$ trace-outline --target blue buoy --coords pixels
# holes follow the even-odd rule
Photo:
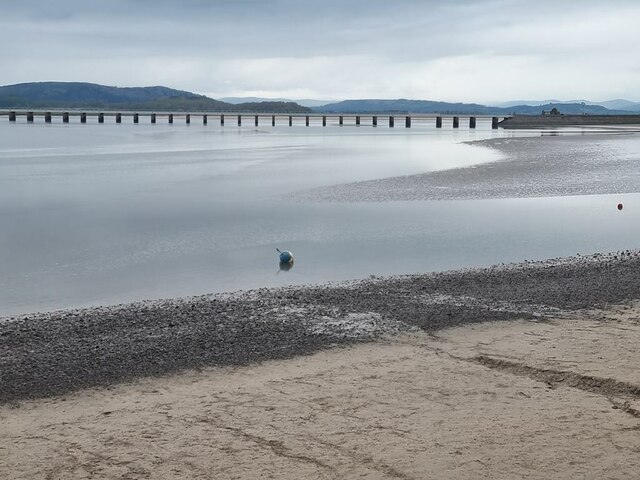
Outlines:
[[[291,252],[289,251],[280,251],[280,250],[276,248],[279,254],[280,263],[284,264],[288,264],[293,263],[293,256]]]

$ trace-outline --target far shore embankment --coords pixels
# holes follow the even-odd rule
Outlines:
[[[640,115],[567,115],[562,114],[558,115],[517,115],[506,118],[498,123],[499,127],[507,129],[524,129],[535,128],[558,127],[581,126],[602,126],[625,125],[638,125],[640,128]]]

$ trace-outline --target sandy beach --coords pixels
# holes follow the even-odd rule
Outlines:
[[[64,479],[69,478],[328,478],[412,479],[435,478],[636,478],[640,467],[640,332],[640,304],[632,303],[599,310],[574,312],[541,321],[525,320],[464,326],[430,334],[422,332],[383,338],[373,343],[332,348],[312,355],[286,360],[275,360],[252,366],[201,369],[104,388],[90,389],[62,397],[24,402],[18,407],[1,407],[0,476],[7,479],[30,478]]]
[[[355,283],[254,291],[7,318],[0,321],[0,421],[0,477],[13,479],[130,478],[636,478],[640,467],[640,320],[638,251],[402,277],[374,278]]]

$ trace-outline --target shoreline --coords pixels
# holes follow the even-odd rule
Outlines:
[[[334,347],[367,343],[387,336],[423,332],[430,334],[453,327],[500,320],[543,319],[563,312],[622,303],[640,298],[640,251],[635,250],[472,269],[396,277],[379,277],[348,283],[268,289],[77,310],[61,311],[0,319],[0,373],[0,404],[12,404],[28,399],[54,397],[90,387],[108,386],[144,377],[151,377],[207,367],[250,365],[266,361],[304,356]]]

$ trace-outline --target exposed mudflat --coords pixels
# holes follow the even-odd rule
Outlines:
[[[330,346],[366,342],[384,335],[415,331],[435,332],[441,329],[486,321],[543,318],[563,310],[588,308],[640,298],[640,251],[626,252],[422,275],[370,279],[356,283],[259,290],[229,294],[139,303],[92,309],[58,312],[0,319],[0,403],[57,395],[92,386],[108,385],[136,378],[207,366],[239,365],[312,353]]]
[[[599,134],[488,139],[469,143],[477,146],[496,150],[504,156],[502,160],[469,167],[444,170],[414,175],[394,177],[322,187],[295,193],[289,197],[296,200],[348,202],[364,201],[373,202],[408,200],[443,200],[534,197],[598,194],[631,193],[640,192],[640,176],[638,170],[640,159],[637,148],[638,136],[632,133]]]

